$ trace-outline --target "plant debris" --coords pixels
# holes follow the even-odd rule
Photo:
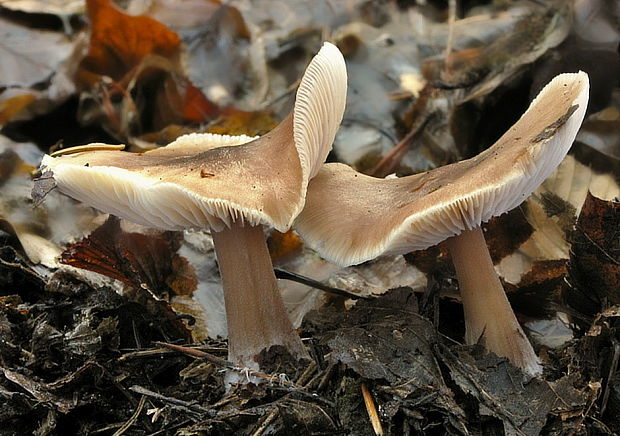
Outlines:
[[[620,53],[619,7],[603,0],[496,1],[240,0],[132,0],[42,1],[0,0],[3,62],[0,81],[0,435],[254,435],[607,435],[620,434]],[[483,225],[490,253],[513,308],[544,367],[543,376],[533,378],[478,345],[465,345],[463,313],[454,271],[445,246],[341,268],[316,256],[295,233],[268,232],[268,241],[286,306],[312,360],[293,365],[277,346],[260,354],[261,372],[229,363],[223,295],[211,236],[203,231],[160,232],[101,214],[57,192],[51,173],[35,173],[43,155],[90,143],[124,143],[131,152],[146,152],[188,133],[264,135],[289,113],[302,71],[324,40],[335,43],[346,58],[349,88],[345,115],[328,160],[344,162],[376,176],[409,175],[475,155],[489,146],[528,108],[530,98],[557,73],[583,70],[590,75],[591,90],[587,116],[570,153],[557,170],[521,206]],[[229,384],[231,373],[248,384]]]

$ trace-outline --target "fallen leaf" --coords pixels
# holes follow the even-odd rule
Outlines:
[[[76,80],[86,92],[82,99],[79,117],[83,123],[89,124],[97,121],[103,124],[112,135],[119,138],[131,137],[150,131],[158,131],[171,124],[198,123],[209,121],[219,114],[218,108],[187,77],[181,61],[182,46],[179,35],[154,19],[146,16],[132,16],[119,9],[108,0],[88,0],[87,7],[91,30],[88,52],[77,67]]]
[[[251,38],[249,30],[242,15],[236,7],[224,4],[203,20],[200,26],[179,30],[184,42],[188,77],[208,98],[221,106],[234,104],[242,107],[255,108],[262,102],[268,87],[268,75],[261,38]]]
[[[612,174],[600,173],[581,163],[573,155],[568,155],[556,170],[527,200],[522,210],[528,223],[533,227],[534,231],[525,242],[521,244],[516,252],[504,258],[497,266],[499,272],[509,283],[518,284],[523,275],[530,271],[534,262],[548,260],[568,259],[570,246],[569,237],[589,190],[598,198],[611,199],[620,194],[620,189]]]
[[[19,116],[32,102],[36,100],[36,95],[34,93],[26,92],[0,100],[0,127],[8,122],[13,120]]]
[[[72,44],[68,37],[62,33],[25,27],[17,24],[4,17],[0,17],[0,26],[2,30],[2,38],[0,42],[0,56],[2,60],[0,67],[0,86],[5,87],[20,87],[27,88],[50,80],[60,69],[60,64],[69,57],[72,49]]]
[[[106,75],[117,81],[123,78],[127,72],[139,65],[146,56],[153,55],[159,55],[165,58],[174,58],[179,55],[180,45],[180,39],[177,34],[152,18],[144,16],[131,16],[123,12],[112,4],[110,0],[87,0],[87,12],[91,28],[90,45],[86,57],[82,60],[79,68],[100,75]]]
[[[601,303],[620,304],[620,238],[618,234],[620,227],[620,201],[605,201],[588,194],[575,228],[571,243],[571,253],[569,267],[569,279],[571,287],[567,292],[587,295],[590,300],[595,300]]]
[[[547,422],[549,413],[556,414],[575,410],[584,411],[586,404],[586,397],[583,392],[572,386],[577,383],[576,377],[566,376],[554,382],[549,382],[536,378],[524,380],[522,372],[508,363],[504,358],[500,358],[490,353],[478,355],[473,352],[456,354],[444,347],[440,347],[443,363],[448,367],[452,381],[462,390],[477,399],[480,414],[497,418],[502,422],[506,435],[539,435]]]
[[[516,286],[508,284],[504,287],[508,294],[510,302],[515,311],[519,314],[539,319],[553,317],[557,309],[557,305],[561,304],[561,292],[567,272],[566,260],[562,259],[555,260],[537,261],[532,264],[531,270],[522,277],[520,282]]]
[[[173,28],[189,28],[201,26],[220,8],[221,4],[220,0],[151,0],[147,1],[139,0],[132,0],[127,7],[127,13],[133,15],[147,15],[162,23]]]
[[[61,263],[96,272],[121,281],[135,288],[145,287],[159,298],[167,298],[173,295],[183,295],[190,294],[196,289],[197,281],[194,272],[185,260],[179,257],[176,252],[180,242],[179,234],[171,232],[148,234],[124,231],[120,225],[120,220],[111,216],[105,223],[83,240],[69,246],[61,255]]]
[[[270,234],[267,240],[268,247],[271,258],[274,262],[285,261],[301,253],[303,246],[303,242],[299,236],[295,232],[291,230],[285,233],[278,232],[274,230]]]
[[[620,106],[620,102],[616,102],[617,106],[608,108],[589,117],[584,122],[577,136],[576,140],[598,151],[607,157],[620,161]]]
[[[527,220],[522,207],[519,207],[492,219],[483,225],[484,235],[494,264],[499,263],[502,259],[511,254],[529,238],[534,230],[531,225]]]
[[[268,132],[276,126],[276,121],[269,113],[262,111],[242,111],[232,107],[228,107],[221,110],[220,119],[215,121],[213,125],[209,127],[208,132],[213,133],[231,135],[240,135],[244,134],[250,136],[262,135]]]
[[[84,10],[84,0],[0,0],[0,6],[11,10],[37,14],[50,14],[63,16],[82,13]]]
[[[36,381],[27,376],[15,371],[0,366],[0,370],[6,378],[28,392],[38,401],[51,403],[53,405],[62,413],[66,413],[76,406],[72,399],[60,397],[50,392],[47,384]]]

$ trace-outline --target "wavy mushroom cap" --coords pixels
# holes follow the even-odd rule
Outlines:
[[[427,248],[514,208],[527,198],[559,164],[570,148],[584,117],[588,101],[589,83],[587,74],[581,72],[558,75],[542,90],[519,120],[491,147],[473,158],[415,175],[396,179],[379,179],[360,174],[344,164],[326,164],[310,183],[305,207],[293,225],[310,247],[327,259],[342,265],[358,264],[384,254],[399,254]]]
[[[98,209],[147,226],[173,230],[192,228],[211,228],[217,231],[235,222],[251,225],[270,225],[281,231],[287,230],[304,205],[308,181],[322,165],[330,149],[344,112],[347,82],[346,67],[342,55],[334,45],[326,42],[305,71],[296,95],[295,107],[289,116],[273,130],[260,138],[207,134],[184,135],[165,147],[143,153],[97,150],[55,157],[45,156],[42,162],[42,171],[51,171],[58,187],[61,191]]]

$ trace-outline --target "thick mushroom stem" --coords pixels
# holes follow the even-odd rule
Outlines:
[[[219,232],[212,232],[213,240],[223,284],[229,341],[229,360],[239,366],[258,369],[256,358],[258,354],[274,345],[280,345],[286,348],[292,356],[298,359],[309,357],[290,320],[278,289],[262,226],[245,226],[233,223],[231,227]]]
[[[532,375],[540,374],[542,370],[539,360],[516,318],[495,270],[481,228],[469,229],[447,240],[456,271],[463,306],[466,329],[465,339],[467,344],[481,343],[488,350],[507,358],[515,365]]]

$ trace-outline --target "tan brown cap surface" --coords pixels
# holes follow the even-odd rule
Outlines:
[[[165,147],[144,153],[130,153],[118,151],[99,151],[78,153],[53,158],[47,155],[42,162],[42,171],[51,170],[60,191],[101,210],[144,225],[173,230],[189,228],[211,228],[217,231],[233,222],[270,225],[281,231],[287,230],[304,205],[308,181],[318,170],[328,154],[344,112],[347,79],[344,59],[335,46],[326,42],[306,70],[298,90],[294,110],[280,125],[266,135],[256,139],[245,136],[236,137],[208,134],[193,134],[184,136]]]
[[[397,254],[429,247],[516,207],[540,185],[562,160],[571,146],[584,117],[588,100],[589,83],[587,74],[582,72],[558,75],[538,95],[521,118],[491,147],[473,158],[423,173],[397,179],[378,179],[361,174],[343,164],[326,164],[310,183],[305,207],[293,225],[309,245],[327,259],[343,265],[357,264],[374,258],[382,254]]]

